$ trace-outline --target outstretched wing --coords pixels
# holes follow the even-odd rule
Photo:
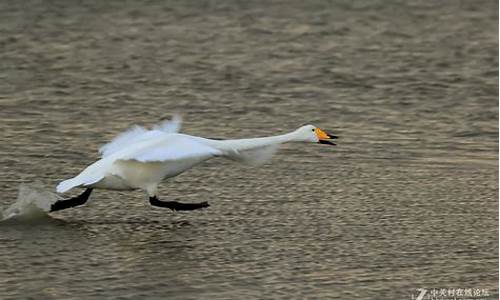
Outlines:
[[[158,124],[153,127],[153,130],[149,130],[141,126],[135,125],[129,129],[115,137],[111,142],[104,145],[98,150],[101,155],[101,157],[105,157],[117,152],[125,147],[130,145],[136,143],[160,136],[166,133],[175,133],[179,132],[181,125],[182,120],[179,115],[174,115],[173,120],[168,120]]]
[[[223,153],[217,149],[204,144],[191,137],[179,134],[180,135],[172,135],[164,138],[143,142],[145,143],[138,144],[136,148],[126,152],[115,158],[118,160],[133,160],[141,162],[153,162],[178,161],[190,159],[197,160],[204,160],[214,156],[219,156]]]

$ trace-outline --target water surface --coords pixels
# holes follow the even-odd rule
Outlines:
[[[97,158],[97,148],[133,123],[152,124],[177,111],[184,116],[184,133],[210,137],[237,138],[284,133],[309,122],[342,136],[338,146],[286,144],[271,164],[254,169],[221,160],[212,160],[164,184],[160,191],[163,198],[191,202],[208,200],[212,207],[203,211],[174,213],[148,206],[145,193],[96,191],[85,207],[54,213],[33,224],[0,224],[0,299],[224,299],[247,298],[409,299],[416,288],[483,288],[498,293],[498,3],[494,1],[181,1],[1,1],[0,6],[0,173],[1,207],[5,208],[16,201],[19,184],[40,181],[50,190],[60,181],[73,176]]]

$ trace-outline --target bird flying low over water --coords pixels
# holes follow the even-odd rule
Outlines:
[[[330,145],[336,145],[332,140],[338,138],[312,125],[305,125],[292,132],[274,136],[254,138],[221,140],[198,137],[179,133],[181,122],[180,117],[174,116],[173,120],[160,123],[149,130],[139,126],[135,126],[117,136],[109,143],[100,148],[101,159],[88,166],[76,177],[62,181],[57,185],[56,192],[63,193],[77,187],[87,188],[81,195],[68,199],[56,201],[51,207],[51,211],[56,211],[84,204],[88,199],[93,189],[122,190],[131,190],[140,189],[146,191],[151,205],[169,208],[173,210],[194,210],[210,206],[207,202],[193,203],[185,203],[174,201],[163,201],[158,199],[157,187],[163,180],[176,176],[202,162],[215,157],[221,157],[251,165],[259,165],[269,160],[276,151],[280,144],[291,142],[318,143]]]

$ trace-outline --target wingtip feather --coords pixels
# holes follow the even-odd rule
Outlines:
[[[63,193],[68,191],[74,187],[75,187],[75,185],[72,179],[68,179],[61,182],[57,185],[56,190],[59,193]]]

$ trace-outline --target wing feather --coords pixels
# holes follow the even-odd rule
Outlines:
[[[203,160],[210,157],[222,155],[222,152],[217,149],[201,143],[195,139],[180,134],[178,135],[170,135],[156,141],[150,142],[146,142],[135,150],[120,156],[116,159],[123,160],[135,160],[141,162],[153,162],[176,161],[187,159],[198,159]]]
[[[179,132],[181,125],[181,117],[175,114],[172,120],[165,121],[158,124],[153,127],[153,130],[149,130],[143,127],[136,125],[132,126],[131,128],[120,134],[116,137],[110,142],[100,147],[99,152],[101,155],[101,157],[105,157],[117,152],[123,149],[123,148],[132,144],[141,142],[152,138],[156,138],[166,133],[175,133]]]
[[[226,157],[230,159],[247,165],[255,166],[259,166],[269,161],[274,155],[277,151],[280,145],[270,145],[253,149],[240,151],[236,151]]]

